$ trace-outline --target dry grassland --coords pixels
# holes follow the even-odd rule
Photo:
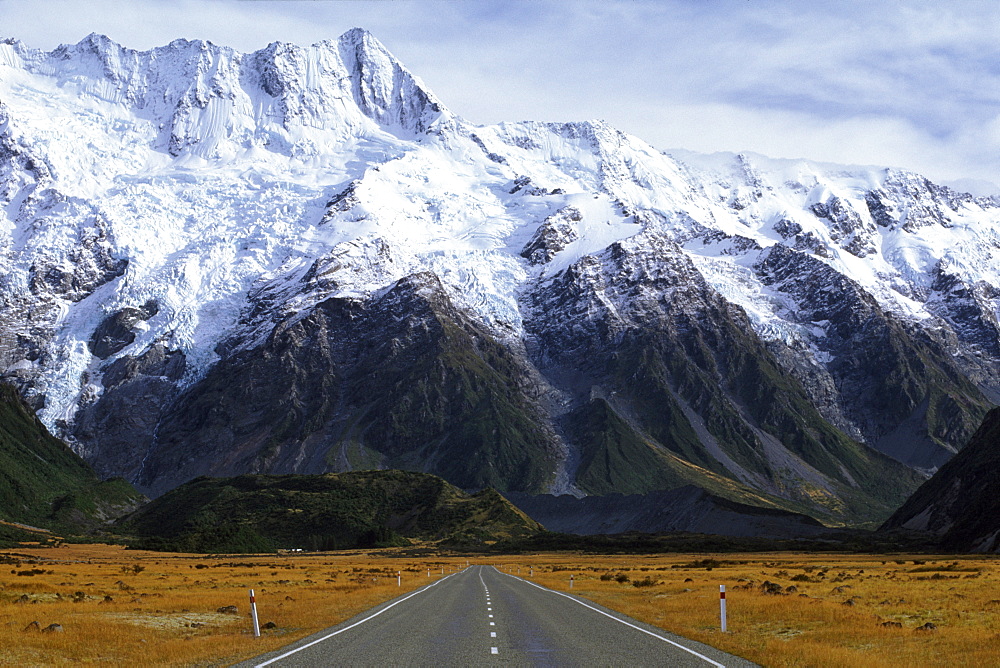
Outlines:
[[[369,608],[441,577],[442,567],[447,575],[460,561],[431,558],[419,560],[393,554],[373,555],[364,552],[286,556],[206,556],[135,551],[104,545],[67,545],[56,548],[25,548],[0,552],[0,665],[41,666],[81,663],[121,666],[223,666],[277,648],[306,635],[349,618]],[[276,624],[255,640],[250,621],[248,591],[255,588],[260,624]],[[237,605],[238,615],[221,613],[219,608]],[[62,632],[42,632],[49,624],[60,624]],[[396,571],[402,571],[402,586],[397,586]]]
[[[611,556],[604,557],[543,555],[505,560],[508,569],[525,577],[532,564],[535,582],[568,592],[570,574],[574,575],[574,593],[646,622],[769,666],[889,667],[1000,666],[1000,560],[976,556],[955,557],[800,554]],[[719,585],[727,585],[728,633],[719,631]]]
[[[526,579],[532,566],[534,581],[565,592],[574,574],[573,592],[644,621],[769,666],[1000,666],[1000,562],[991,558],[798,554],[615,556],[546,554],[502,558],[472,558],[472,563],[497,563]],[[83,662],[104,665],[224,665],[277,648],[441,577],[441,571],[465,566],[465,557],[416,557],[392,551],[283,556],[199,556],[130,551],[108,546],[66,546],[57,548],[23,548],[5,553],[16,561],[0,565],[0,664],[25,666]],[[272,621],[277,627],[255,640],[249,630],[247,588],[256,588],[261,623]],[[729,633],[719,633],[718,585],[727,584]],[[64,631],[46,633],[29,627],[36,620],[41,628],[58,622]],[[236,604],[238,615],[219,613],[218,609]],[[403,572],[402,588],[396,586],[395,571]]]

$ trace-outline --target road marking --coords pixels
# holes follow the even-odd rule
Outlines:
[[[698,657],[718,668],[725,668],[724,664],[719,663],[693,650],[653,632],[647,630],[611,615],[572,596],[548,588],[509,574],[504,574],[544,591],[561,596],[592,610],[613,620],[646,634],[661,640]]]
[[[453,573],[430,584],[394,602],[371,615],[349,626],[329,634],[300,647],[296,648],[262,663],[256,664],[255,668],[260,668],[269,665],[305,649],[362,624],[380,615],[386,611],[407,600],[412,597],[424,592],[459,573]]]
[[[496,647],[491,647],[491,654],[498,654],[498,648]]]
[[[490,607],[487,608],[488,611],[492,611],[492,608]]]
[[[495,626],[495,622],[489,622],[490,626]]]
[[[491,637],[494,638],[496,637],[496,632],[491,632]]]
[[[489,617],[487,618],[493,618],[493,615],[491,614],[487,616]]]

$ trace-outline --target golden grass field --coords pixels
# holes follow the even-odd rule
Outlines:
[[[504,561],[511,567],[534,564],[535,582],[567,592],[570,574],[574,574],[574,593],[651,624],[769,666],[856,666],[861,667],[1000,666],[1000,560],[977,556],[943,557],[776,553],[727,555],[587,556],[550,555]],[[719,632],[719,584],[727,585],[728,633]],[[766,594],[760,588],[765,581],[782,585],[782,594]],[[916,630],[930,621],[936,630]],[[625,583],[614,578],[620,573],[630,579]],[[636,588],[635,581],[653,583]]]
[[[470,558],[471,563],[497,564],[525,578],[533,567],[535,582],[566,591],[574,574],[573,592],[646,622],[770,666],[1000,666],[1000,561],[982,557],[888,555],[780,554],[612,556],[565,554]],[[57,664],[222,666],[280,647],[422,585],[466,564],[466,557],[436,556],[419,557],[399,551],[221,557],[143,552],[102,545],[67,545],[55,548],[25,547],[0,553],[0,559],[15,562],[0,564],[0,664],[24,666]],[[252,638],[246,590],[256,589],[260,623],[275,622],[276,628]],[[727,584],[729,633],[719,632],[718,585]],[[58,622],[64,631],[46,633],[27,626],[36,620],[41,628]],[[781,594],[766,594],[761,587],[767,581],[781,586]],[[218,613],[219,607],[237,605],[238,615]],[[402,571],[402,587],[397,586],[395,572]],[[936,630],[917,630],[930,621]]]

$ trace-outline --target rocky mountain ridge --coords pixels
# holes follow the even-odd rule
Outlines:
[[[905,171],[718,154],[664,153],[601,122],[472,124],[452,113],[367,32],[356,30],[309,48],[277,43],[252,54],[184,39],[141,53],[96,35],[46,54],[10,40],[0,44],[0,365],[48,425],[106,476],[122,475],[155,495],[198,475],[339,471],[375,467],[402,467],[439,473],[460,487],[576,493],[638,493],[693,484],[738,501],[755,500],[839,522],[884,518],[919,482],[963,445],[1000,394],[1000,200],[958,193]]]

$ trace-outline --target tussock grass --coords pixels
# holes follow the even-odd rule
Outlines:
[[[65,545],[58,548],[22,548],[0,553],[0,665],[57,665],[80,662],[119,666],[222,666],[278,648],[308,634],[347,619],[375,605],[440,578],[443,566],[447,575],[459,560],[430,558],[418,561],[392,552],[370,554],[363,552],[285,556],[208,556],[135,551],[104,545]],[[254,639],[249,614],[248,588],[255,588],[260,623],[274,622],[277,627]],[[51,624],[61,624],[63,632],[24,631],[35,620],[43,629]],[[238,615],[218,613],[218,609],[235,604]],[[402,571],[402,587],[397,586],[396,571]]]
[[[534,569],[534,581],[558,590],[569,591],[569,574],[575,575],[572,592],[646,622],[771,667],[798,666],[870,668],[908,666],[997,666],[1000,662],[1000,559],[978,556],[919,557],[811,554],[734,555],[592,556],[544,555],[504,558],[507,566],[526,578],[529,563]],[[728,633],[719,631],[719,584],[727,585]],[[636,581],[656,581],[639,589],[631,585]],[[919,629],[930,622],[936,630]]]
[[[498,564],[510,572],[562,591],[569,591],[569,575],[575,576],[572,592],[649,623],[769,666],[864,666],[996,666],[1000,651],[1000,559],[978,556],[773,554],[617,556],[553,554],[471,558],[471,563]],[[434,580],[466,564],[466,558],[385,550],[319,554],[210,556],[133,551],[103,545],[68,545],[56,548],[22,548],[0,553],[0,665],[55,665],[80,662],[119,666],[150,665],[221,666],[272,650]],[[272,620],[277,626],[258,639],[252,638],[247,596],[250,587],[256,590],[261,624]],[[729,633],[719,632],[718,585],[727,584]],[[63,626],[61,634],[22,630],[35,620],[43,628],[55,622]],[[217,612],[227,605],[237,605],[238,615]],[[396,571],[403,571],[402,587],[396,587]],[[917,630],[929,622],[936,630]]]

